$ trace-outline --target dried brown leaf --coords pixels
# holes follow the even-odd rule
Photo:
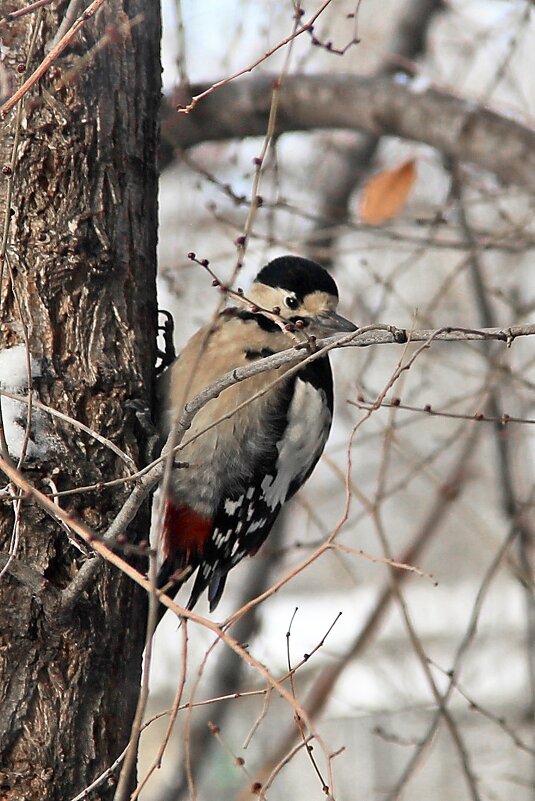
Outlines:
[[[416,178],[417,172],[414,158],[393,169],[383,171],[373,176],[365,185],[362,194],[360,204],[360,215],[363,222],[372,225],[378,225],[396,216],[403,208]]]

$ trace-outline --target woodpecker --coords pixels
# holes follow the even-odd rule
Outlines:
[[[329,357],[324,355],[270,387],[289,367],[269,370],[229,387],[199,410],[185,436],[179,459],[187,466],[174,468],[168,494],[164,502],[158,583],[171,596],[197,571],[188,604],[190,610],[207,587],[210,612],[218,606],[229,571],[247,555],[253,556],[265,541],[284,502],[291,498],[310,476],[323,451],[331,427],[333,408],[333,383]],[[187,402],[227,372],[293,346],[285,326],[309,336],[322,337],[335,333],[356,331],[356,325],[337,314],[338,292],[334,279],[318,263],[295,256],[283,256],[270,261],[257,275],[247,296],[249,306],[226,308],[212,325],[199,329],[157,383],[161,437],[167,438],[173,422],[180,416]],[[268,387],[264,394],[235,411],[241,404]]]

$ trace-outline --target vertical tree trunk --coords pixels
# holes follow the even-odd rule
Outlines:
[[[139,423],[132,401],[150,410],[156,316],[155,271],[157,193],[156,147],[158,106],[160,98],[159,3],[140,0],[108,0],[25,99],[14,180],[8,259],[3,271],[0,317],[0,348],[18,344],[26,327],[33,357],[42,363],[42,375],[37,384],[40,399],[86,424],[114,442],[141,466],[148,434]],[[68,619],[61,621],[57,613],[60,594],[78,572],[84,559],[60,527],[32,503],[24,503],[17,560],[0,582],[0,798],[12,801],[68,801],[111,764],[127,743],[138,691],[145,616],[144,597],[121,573],[102,564],[90,589]],[[125,474],[124,464],[112,451],[69,425],[47,421],[46,444],[40,431],[35,432],[44,452],[25,474],[44,491],[51,491],[44,478],[52,476],[59,490],[106,481]],[[61,498],[59,502],[99,532],[105,531],[129,491],[121,486]],[[5,54],[2,77],[16,89],[38,15],[32,12],[0,28]],[[29,73],[41,60],[70,3],[56,3],[42,11]],[[9,164],[16,115],[11,111],[0,133],[0,166]],[[0,501],[0,549],[6,552],[13,528],[12,506]],[[142,510],[128,539],[148,539],[149,509]],[[1,176],[0,223],[4,223],[7,177]],[[112,42],[86,57],[106,32]],[[4,3],[2,13],[24,7],[26,2]],[[99,788],[99,799],[111,798],[113,787]],[[119,27],[134,21],[127,34]]]

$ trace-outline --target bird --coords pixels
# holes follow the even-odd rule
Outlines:
[[[187,608],[191,611],[206,588],[211,613],[215,610],[221,598],[229,571],[246,556],[253,556],[266,540],[283,504],[308,480],[324,449],[331,427],[333,412],[333,380],[329,357],[325,354],[286,376],[290,366],[267,370],[229,387],[199,410],[185,436],[178,466],[174,466],[163,506],[163,521],[159,544],[158,587],[171,597],[196,573]],[[338,289],[333,277],[318,263],[292,254],[273,259],[257,273],[244,303],[225,308],[212,323],[196,331],[177,358],[161,375],[156,388],[160,434],[165,441],[188,401],[230,371],[294,346],[287,330],[308,339],[357,330],[357,326],[337,313]],[[260,391],[266,391],[246,405],[242,405]]]

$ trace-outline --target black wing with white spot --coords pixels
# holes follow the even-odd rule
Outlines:
[[[205,549],[188,605],[191,608],[207,586],[211,612],[215,609],[222,594],[228,572],[246,556],[254,555],[266,539],[281,508],[281,503],[273,509],[265,503],[261,485],[250,487],[236,498],[227,498],[216,514],[213,530]]]

